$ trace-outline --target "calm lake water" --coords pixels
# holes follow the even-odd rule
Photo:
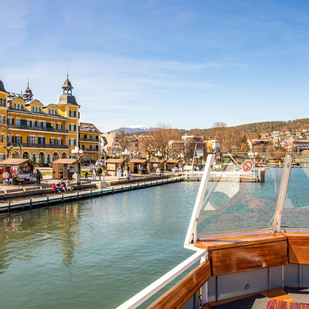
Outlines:
[[[182,247],[198,189],[199,182],[182,182],[86,200],[12,215],[0,218],[0,308],[115,308],[194,253]],[[291,211],[296,206],[300,211],[302,223],[308,224],[309,188],[308,173],[309,169],[293,169],[291,176],[291,187],[288,192],[287,205]],[[246,190],[259,198],[267,197],[269,201],[273,200],[271,190],[281,184],[269,177],[264,184],[247,184]],[[274,175],[281,174],[281,169],[274,169]]]
[[[118,194],[71,203],[0,218],[0,308],[115,308],[194,253],[183,248],[183,243],[198,189],[199,183],[193,183],[177,183]]]

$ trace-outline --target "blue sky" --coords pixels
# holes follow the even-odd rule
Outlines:
[[[235,0],[101,0],[97,1],[19,0],[0,0],[1,13],[0,34],[0,78],[8,91],[19,92],[26,88],[28,77],[35,97],[45,104],[58,102],[68,69],[74,95],[81,106],[81,121],[92,122],[103,132],[124,126],[154,126],[164,122],[175,128],[209,128],[216,122],[225,122],[230,126],[253,122],[277,120],[290,120],[308,117],[309,85],[309,0],[290,1],[276,0],[247,1]]]

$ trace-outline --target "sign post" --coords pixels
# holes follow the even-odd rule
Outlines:
[[[253,162],[250,160],[248,160],[244,162],[242,167],[243,171],[248,172],[252,169],[253,165]]]

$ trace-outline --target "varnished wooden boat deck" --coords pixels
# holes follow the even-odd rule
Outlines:
[[[245,295],[240,296],[226,299],[209,303],[204,305],[201,309],[211,309],[215,306],[232,302],[238,300],[248,298],[248,297],[260,294],[271,299],[276,300],[287,302],[289,303],[294,302],[292,298],[290,296],[285,290],[281,288],[276,288],[278,289],[268,290],[264,291]]]
[[[217,276],[259,269],[269,267],[273,267],[281,265],[285,265],[288,263],[287,246],[287,236],[283,233],[274,233],[270,231],[256,232],[232,235],[225,234],[209,238],[205,238],[196,242],[195,246],[209,251],[209,255],[211,262],[211,266],[212,276]]]
[[[209,251],[209,259],[179,282],[175,287],[160,297],[150,308],[181,308],[191,296],[195,294],[199,287],[211,277],[238,273],[290,264],[302,264],[309,265],[309,229],[290,229],[279,233],[275,233],[270,229],[259,230],[238,232],[213,235],[204,235],[200,237],[195,246]],[[251,297],[248,301],[247,305],[252,306],[255,300],[264,302],[270,299],[275,300],[274,304],[270,304],[270,308],[290,308],[290,303],[294,305],[291,308],[309,309],[308,305],[302,305],[293,301],[292,297],[282,288],[274,289],[216,301],[206,304],[201,308],[206,309]],[[200,269],[203,266],[204,276],[196,275],[196,271]],[[257,295],[255,299],[252,303],[252,297]],[[197,277],[200,279],[197,285]]]

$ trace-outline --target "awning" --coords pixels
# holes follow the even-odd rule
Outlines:
[[[167,160],[167,163],[178,164],[179,162],[179,160]]]
[[[52,162],[52,164],[72,164],[76,163],[76,159],[72,159],[60,158],[62,159],[58,159]]]
[[[118,164],[117,163],[121,164],[125,161],[122,159],[107,159],[106,161],[107,165],[109,163],[113,163],[116,164],[114,163]]]
[[[156,159],[152,159],[151,158],[150,163],[162,163],[165,161]]]
[[[130,160],[130,163],[140,163],[141,164],[146,163],[147,160],[145,159],[134,159]]]
[[[29,159],[13,158],[10,158],[6,159],[0,162],[0,165],[19,165],[27,162],[28,160],[29,162]]]

